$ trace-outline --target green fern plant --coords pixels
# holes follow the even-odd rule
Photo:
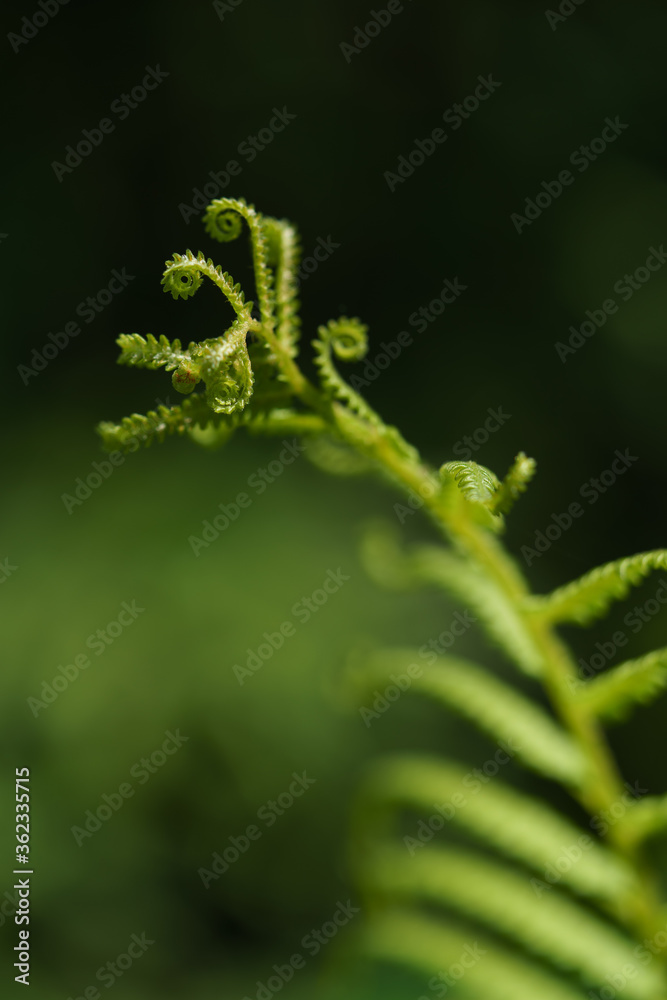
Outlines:
[[[354,940],[362,954],[415,967],[430,976],[429,995],[443,995],[441,973],[475,943],[480,959],[467,963],[461,990],[479,1000],[564,1000],[620,994],[638,1000],[666,998],[667,910],[645,856],[645,840],[667,826],[667,797],[630,798],[605,738],[603,727],[658,694],[667,682],[667,650],[658,650],[584,682],[557,629],[563,622],[584,625],[603,615],[653,570],[667,567],[666,549],[612,562],[547,595],[535,595],[500,540],[505,518],[535,473],[535,462],[520,453],[502,480],[476,462],[448,462],[436,471],[340,377],[335,360],[359,361],[367,350],[367,329],[358,319],[340,318],[320,327],[313,343],[317,380],[310,381],[299,366],[298,235],[289,222],[263,216],[242,200],[213,200],[203,219],[209,236],[223,243],[249,232],[257,304],[247,301],[239,285],[202,253],[174,254],[161,281],[173,298],[191,298],[207,279],[221,291],[236,316],[224,334],[183,347],[179,341],[136,334],[120,336],[120,364],[171,371],[173,387],[186,396],[181,404],[98,425],[106,449],[126,451],[173,433],[186,433],[201,445],[221,444],[240,427],[257,434],[302,434],[315,463],[333,472],[376,471],[400,490],[423,498],[424,508],[446,544],[419,545],[405,552],[390,530],[374,530],[364,543],[367,565],[379,579],[396,587],[430,586],[443,589],[473,611],[490,640],[533,685],[534,701],[475,664],[450,656],[436,656],[411,687],[459,713],[513,752],[522,764],[565,789],[591,818],[619,814],[599,838],[545,804],[495,778],[478,795],[463,796],[472,772],[453,762],[417,755],[396,755],[373,764],[355,805],[354,867],[366,904],[365,924]],[[428,814],[439,801],[443,817],[466,833],[468,847],[452,846],[444,838],[408,850],[399,835],[404,812]],[[372,652],[353,672],[356,691],[368,691],[413,660],[414,651],[401,649]],[[544,871],[566,851],[571,862],[550,885],[544,881]],[[538,705],[538,693],[546,692],[552,712]]]

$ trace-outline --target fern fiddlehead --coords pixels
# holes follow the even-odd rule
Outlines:
[[[463,715],[533,771],[564,788],[592,820],[586,830],[524,793],[508,788],[501,778],[476,788],[463,765],[416,755],[396,755],[372,766],[355,805],[356,836],[352,862],[370,914],[356,942],[369,954],[432,972],[457,956],[468,940],[459,925],[431,912],[457,913],[483,943],[484,959],[469,969],[464,987],[479,1000],[575,999],[622,978],[624,994],[637,1000],[664,1000],[667,911],[643,856],[644,841],[667,827],[667,796],[629,797],[602,728],[667,687],[667,651],[659,650],[615,667],[596,679],[581,679],[571,653],[556,630],[564,622],[584,625],[601,616],[653,570],[667,567],[667,549],[615,561],[548,595],[536,595],[500,541],[505,519],[535,473],[535,462],[520,452],[503,480],[475,462],[447,462],[437,472],[342,379],[334,361],[359,361],[367,349],[367,329],[359,320],[343,317],[320,327],[313,343],[317,386],[298,367],[298,234],[289,222],[262,216],[246,201],[223,198],[211,203],[203,220],[209,236],[223,243],[249,232],[259,318],[234,279],[202,254],[175,254],[163,273],[163,288],[176,299],[189,299],[209,278],[231,305],[236,317],[223,335],[187,345],[161,337],[121,334],[119,363],[170,372],[173,386],[185,395],[181,404],[98,426],[106,448],[128,450],[185,431],[201,443],[221,443],[238,429],[270,434],[289,430],[312,439],[314,460],[333,471],[376,470],[405,492],[423,497],[425,510],[451,547],[424,544],[404,552],[387,531],[376,531],[364,545],[370,572],[397,587],[431,586],[442,589],[471,608],[490,642],[550,700],[552,714],[476,664],[446,655],[435,656],[414,680],[413,691]],[[470,848],[427,842],[400,846],[398,829],[407,812],[423,815],[444,797],[439,814],[471,837]],[[415,653],[401,649],[375,652],[351,673],[349,683],[358,696],[409,664]],[[580,846],[578,859],[549,884],[536,877],[572,844]],[[602,834],[597,820],[623,802],[623,812]],[[474,844],[490,847],[494,857],[483,856]]]

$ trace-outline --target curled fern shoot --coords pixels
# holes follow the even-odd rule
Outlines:
[[[207,235],[223,245],[247,232],[254,271],[255,310],[238,283],[203,253],[173,254],[161,281],[174,300],[188,299],[209,282],[219,288],[235,315],[223,334],[188,343],[140,333],[121,334],[119,363],[153,371],[166,370],[183,398],[181,403],[98,425],[106,449],[132,451],[177,433],[213,449],[235,433],[300,435],[316,465],[336,474],[375,472],[409,504],[417,497],[439,538],[404,549],[385,525],[371,528],[362,551],[371,576],[394,589],[434,588],[466,611],[473,626],[517,671],[522,690],[463,657],[406,648],[376,650],[350,671],[349,688],[359,705],[401,679],[401,692],[427,697],[473,724],[493,741],[515,747],[501,775],[496,755],[483,763],[440,760],[417,754],[390,757],[371,768],[354,810],[353,873],[366,904],[367,918],[352,935],[350,950],[381,961],[404,963],[432,975],[457,958],[471,934],[484,950],[484,958],[468,970],[462,989],[476,1000],[581,1000],[630,968],[623,994],[632,1000],[666,1000],[666,951],[667,905],[644,841],[667,834],[667,796],[660,789],[640,799],[629,793],[604,728],[660,694],[667,685],[667,652],[649,651],[591,680],[582,680],[572,651],[557,628],[564,623],[586,625],[606,614],[652,571],[667,568],[667,548],[615,560],[546,595],[536,595],[502,538],[502,528],[535,473],[535,461],[519,451],[503,479],[479,463],[445,460],[436,468],[379,415],[338,370],[337,362],[357,363],[368,349],[368,327],[357,318],[340,317],[321,324],[312,340],[315,378],[311,381],[299,363],[298,234],[292,223],[263,215],[240,198],[214,200],[203,216]],[[437,838],[408,850],[399,837],[410,815],[424,829],[434,808],[442,820]],[[545,778],[570,800],[570,818],[542,802],[536,781]],[[532,793],[511,786],[516,766],[529,768]],[[600,822],[623,806],[617,822]],[[561,858],[576,859],[563,869]],[[561,873],[547,882],[546,871]]]
[[[359,320],[343,317],[318,328],[319,337],[312,342],[315,349],[314,359],[319,372],[322,389],[330,398],[340,400],[347,404],[349,408],[376,426],[381,426],[381,420],[370,408],[359,394],[347,384],[337,371],[333,358],[334,355],[342,360],[349,362],[361,360],[366,354],[368,346],[367,329]]]
[[[241,218],[246,221],[250,233],[255,277],[255,283],[261,314],[262,326],[272,333],[274,324],[274,293],[272,276],[267,263],[268,249],[266,222],[254,208],[243,200],[223,198],[214,200],[206,211],[204,219],[206,229],[209,235],[223,243],[237,238],[242,230]]]

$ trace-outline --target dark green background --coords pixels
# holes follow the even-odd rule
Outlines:
[[[123,951],[133,931],[157,942],[114,988],[128,998],[249,996],[344,899],[354,898],[345,863],[346,812],[364,760],[386,746],[429,746],[479,764],[492,748],[453,719],[408,698],[368,730],[337,692],[346,652],[360,642],[420,644],[443,630],[454,612],[435,595],[384,595],[365,577],[358,553],[359,527],[368,516],[392,515],[393,496],[378,485],[329,479],[301,459],[198,559],[186,540],[280,450],[279,442],[240,439],[214,455],[179,440],[131,457],[71,516],[61,500],[101,457],[93,426],[176,396],[166,375],[116,369],[114,339],[121,330],[197,340],[216,335],[229,317],[211,290],[186,303],[162,294],[162,262],[174,252],[201,248],[251,287],[247,247],[212,245],[197,220],[186,223],[178,209],[233,157],[243,172],[224,192],[298,223],[307,255],[320,237],[341,244],[302,287],[305,345],[321,322],[340,314],[359,315],[371,328],[371,356],[406,328],[415,341],[366,391],[370,401],[436,464],[454,457],[452,446],[484,423],[490,406],[512,415],[473,457],[501,475],[520,448],[538,459],[539,476],[510,521],[507,541],[517,555],[622,449],[638,460],[528,572],[538,591],[559,584],[608,559],[665,544],[664,508],[667,269],[660,271],[564,364],[554,347],[667,237],[664,47],[667,12],[654,3],[584,3],[553,31],[540,5],[412,2],[349,63],[340,49],[370,17],[366,3],[244,1],[221,21],[211,3],[82,4],[72,0],[16,54],[6,38],[37,5],[8,5],[3,11],[2,299],[4,412],[1,556],[19,568],[0,587],[4,637],[2,733],[6,816],[14,767],[31,766],[34,793],[33,998],[80,996],[99,967]],[[340,565],[352,579],[247,685],[239,688],[230,667]],[[227,874],[204,892],[196,872],[305,768],[318,782]],[[25,702],[132,598],[147,609],[134,626],[36,720]],[[91,840],[78,849],[69,831],[177,726],[191,739]],[[170,76],[103,143],[59,184],[51,166],[157,63]],[[617,115],[629,128],[520,235],[509,218]],[[662,792],[664,705],[614,734],[626,777]],[[40,373],[24,386],[17,369],[123,266],[135,279]],[[441,125],[449,137],[393,194],[382,175]],[[442,115],[490,74],[502,85],[456,132],[443,126]],[[457,276],[468,290],[420,335],[407,319]],[[236,150],[284,105],[297,118],[250,164]],[[638,597],[593,631],[573,634],[577,654],[586,658],[619,627]],[[632,655],[664,643],[664,622],[657,615],[625,651]],[[324,963],[311,960],[283,995],[311,995]],[[3,887],[10,889],[11,830],[3,823]],[[469,635],[459,650],[506,668]],[[8,919],[2,928],[7,982],[16,930]],[[416,997],[426,984],[395,979],[396,997]],[[655,577],[639,594],[646,601],[659,585]]]

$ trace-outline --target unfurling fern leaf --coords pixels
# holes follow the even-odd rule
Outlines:
[[[473,461],[453,461],[444,464],[440,470],[441,476],[445,477],[451,476],[455,481],[463,494],[470,502],[482,504],[489,510],[494,494],[499,490],[500,484],[496,476],[489,470]]]
[[[474,517],[477,522],[494,531],[502,530],[504,523],[503,517],[495,513],[493,499],[500,487],[499,480],[491,471],[473,461],[454,461],[443,464],[440,469],[440,474],[445,482],[453,481],[462,495],[469,504]]]
[[[157,410],[149,411],[146,415],[136,414],[123,418],[119,425],[107,421],[98,425],[98,432],[106,449],[110,451],[133,452],[143,445],[148,446],[155,440],[162,441],[167,435],[176,433],[181,434],[193,427],[206,427],[210,422],[218,426],[223,422],[223,418],[213,413],[204,401],[202,395],[198,394],[185,400],[182,404],[169,407],[162,405],[158,406]],[[235,424],[234,420],[228,418],[223,425],[231,432]]]
[[[220,198],[213,201],[207,209],[204,218],[205,229],[212,237],[224,242],[237,238],[243,229],[239,218],[244,219],[248,225],[253,259],[256,289],[261,315],[261,323],[266,334],[272,335],[275,323],[273,279],[268,264],[269,249],[266,220],[251,206],[241,199]]]
[[[595,680],[582,682],[571,653],[554,627],[560,623],[593,621],[655,569],[667,569],[667,549],[615,561],[548,595],[533,596],[520,568],[499,540],[505,518],[535,473],[535,462],[520,451],[503,480],[476,462],[445,462],[438,472],[341,377],[335,361],[358,362],[367,350],[368,330],[358,319],[339,318],[319,327],[313,346],[317,385],[309,380],[298,363],[298,234],[290,222],[263,216],[243,200],[220,198],[211,203],[204,218],[207,234],[223,244],[248,232],[252,256],[257,314],[237,282],[202,253],[175,254],[166,264],[162,283],[174,299],[189,299],[208,280],[221,291],[235,318],[221,335],[188,344],[136,333],[120,336],[120,363],[153,370],[165,368],[184,398],[178,406],[158,408],[97,428],[107,449],[131,450],[178,432],[212,448],[241,428],[252,434],[296,434],[313,443],[309,453],[317,465],[338,473],[374,470],[424,510],[448,545],[418,545],[403,552],[387,528],[373,528],[364,545],[365,560],[374,577],[393,588],[436,587],[463,603],[470,618],[549,701],[551,710],[461,656],[442,656],[410,673],[411,650],[374,651],[350,675],[358,701],[408,668],[410,687],[463,716],[500,744],[508,768],[501,775],[497,754],[480,769],[419,755],[396,755],[373,766],[359,796],[353,851],[355,873],[367,905],[367,920],[355,922],[352,949],[385,961],[406,963],[433,977],[467,953],[460,996],[480,1000],[606,1000],[617,993],[631,1000],[666,1000],[667,915],[658,884],[642,852],[644,840],[667,829],[667,795],[654,794],[639,800],[629,797],[600,725],[658,694],[667,683],[667,651],[660,650],[613,668]],[[579,821],[567,819],[528,793],[510,787],[506,777],[517,762],[558,784],[571,796]],[[411,815],[425,836],[400,839]],[[451,846],[449,832],[471,840],[471,847]],[[426,914],[425,909],[447,911],[441,920]],[[592,830],[607,830],[602,841]]]
[[[378,427],[383,426],[380,418],[373,412],[360,395],[345,382],[339,374],[334,364],[333,355],[348,362],[361,360],[365,355],[368,347],[367,328],[358,319],[341,318],[318,328],[319,337],[312,342],[315,352],[314,360],[319,372],[322,389],[333,399],[337,399],[345,403],[351,410]]]

